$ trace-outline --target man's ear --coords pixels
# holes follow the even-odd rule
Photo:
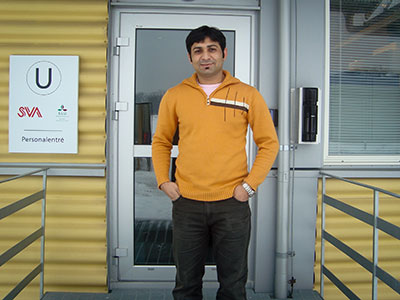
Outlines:
[[[224,56],[223,54],[224,61],[226,59],[227,55],[227,48],[225,48],[223,52]]]
[[[192,63],[192,60],[191,55],[192,54],[188,53],[188,58],[190,63]]]

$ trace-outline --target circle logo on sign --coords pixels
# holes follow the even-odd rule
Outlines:
[[[61,73],[59,69],[56,65],[51,62],[45,61],[39,61],[32,65],[29,69],[26,76],[27,83],[30,89],[36,94],[45,96],[54,93],[59,87],[61,83]]]

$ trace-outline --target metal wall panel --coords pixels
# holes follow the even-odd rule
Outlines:
[[[15,163],[106,164],[105,145],[107,44],[108,8],[108,0],[82,0],[78,1],[64,0],[1,0],[0,5],[0,163]],[[8,113],[9,55],[78,55],[80,59],[79,102],[79,145],[78,154],[22,154],[8,153]],[[48,194],[46,240],[45,291],[107,292],[106,197],[106,177],[48,177]],[[36,204],[0,222],[0,253],[40,226],[40,207]],[[22,279],[39,261],[40,243],[36,242],[0,268],[0,298],[4,297],[18,281]],[[41,177],[30,177],[18,182],[0,185],[0,208],[21,198],[35,190],[41,190]],[[39,299],[39,282],[37,278],[17,299]]]
[[[80,1],[60,0],[56,1],[46,0],[31,1],[27,0],[2,0],[0,4],[0,162],[17,162],[24,163],[29,162],[92,163],[105,163],[105,147],[106,135],[105,131],[106,103],[107,34],[108,14],[108,4],[106,0],[84,0]],[[22,154],[8,153],[8,113],[9,55],[78,55],[80,59],[79,98],[79,145],[78,154]]]
[[[107,292],[107,264],[106,225],[106,187],[104,178],[98,177],[48,177],[47,196],[46,238],[45,257],[45,291],[64,291]],[[40,227],[41,202],[38,202],[5,219],[0,222],[0,252],[2,253],[33,232]],[[12,288],[16,284],[34,268],[40,262],[40,242],[37,241],[0,268],[0,298],[4,297]],[[3,207],[31,193],[39,191],[42,187],[42,178],[36,176],[0,185],[0,207]],[[40,290],[36,281],[28,287],[26,294],[32,296]],[[5,177],[1,175],[0,180]]]
[[[333,235],[368,259],[372,262],[372,240],[373,236],[372,227],[328,206],[326,212],[326,231]],[[372,299],[372,275],[358,264],[353,261],[329,243],[325,241],[325,262],[327,267],[361,299]],[[369,213],[373,214],[373,191],[345,183],[332,179],[328,179],[326,194]],[[379,236],[379,266],[396,278],[400,279],[400,241],[395,239],[380,231]],[[380,217],[400,227],[400,200],[380,193],[379,213]],[[320,287],[320,271],[321,223],[321,183],[320,181],[318,196],[318,208],[316,254],[315,275],[315,289],[319,291]],[[400,193],[400,179],[387,178],[383,179],[357,179],[353,180],[360,182],[396,193]],[[341,300],[346,297],[325,277],[324,299],[335,300]],[[398,299],[399,295],[380,281],[378,281],[378,299],[385,300]]]

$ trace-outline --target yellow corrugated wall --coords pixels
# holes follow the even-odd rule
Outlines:
[[[106,235],[106,190],[103,178],[75,177],[49,177],[47,191],[46,245],[45,268],[45,290],[54,291],[107,292]],[[40,224],[41,203],[40,202],[0,221],[0,249],[1,253],[39,228]],[[40,242],[38,241],[0,268],[0,297],[3,298],[12,288],[15,284],[21,280],[39,263],[40,253]],[[15,182],[11,182],[0,185],[1,198],[0,203],[2,207],[41,189],[42,185],[41,178],[37,177],[28,177]],[[39,290],[37,281],[26,290],[27,298],[16,298],[19,299],[38,299],[32,297],[38,295]],[[1,175],[0,180],[5,177]]]
[[[0,5],[0,162],[39,162],[82,163],[105,163],[105,113],[106,89],[108,5],[106,0],[1,0]],[[79,82],[79,155],[42,154],[8,154],[8,100],[9,78],[9,55],[78,55],[80,59]]]
[[[372,227],[345,214],[331,207],[326,206],[326,231],[342,241],[367,258],[372,262]],[[371,299],[372,291],[372,275],[333,246],[329,242],[325,242],[325,262],[327,267],[361,299]],[[326,194],[369,213],[373,214],[373,194],[370,190],[333,179],[327,179],[327,185]],[[400,280],[400,242],[380,230],[379,235],[379,266],[389,273],[398,280]],[[380,217],[400,227],[400,200],[380,193],[380,202],[379,207]],[[317,239],[316,244],[315,289],[319,291],[320,287],[320,261],[321,201],[321,192],[322,184],[320,180],[318,200]],[[400,194],[400,179],[380,178],[382,179],[355,179],[353,180],[384,189],[396,193]],[[341,300],[347,298],[325,276],[324,300]],[[381,282],[378,282],[378,300],[389,300],[399,299],[399,295],[394,291]]]
[[[105,164],[105,142],[107,45],[108,7],[108,0],[1,0],[0,5],[0,163],[24,163]],[[8,153],[8,107],[9,55],[78,55],[80,59],[79,90],[79,151],[77,155],[61,154],[24,154]],[[106,177],[48,177],[47,207],[45,285],[45,291],[64,291],[103,292],[107,291],[106,199]],[[40,204],[36,204],[32,207],[24,209],[16,215],[0,221],[0,249],[1,253],[40,226]],[[0,268],[0,298],[2,299],[18,281],[22,279],[39,261],[39,241]],[[38,176],[23,179],[18,183],[8,183],[0,185],[0,208],[32,192],[41,189],[41,180]],[[36,279],[17,299],[39,299],[38,280]],[[0,180],[6,177],[0,175]]]

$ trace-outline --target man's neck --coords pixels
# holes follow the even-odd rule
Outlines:
[[[198,75],[200,74],[197,74],[197,78],[199,83],[204,84],[215,84],[220,83],[224,80],[225,76],[225,75],[222,71],[221,73],[215,76],[211,77],[203,77]]]

